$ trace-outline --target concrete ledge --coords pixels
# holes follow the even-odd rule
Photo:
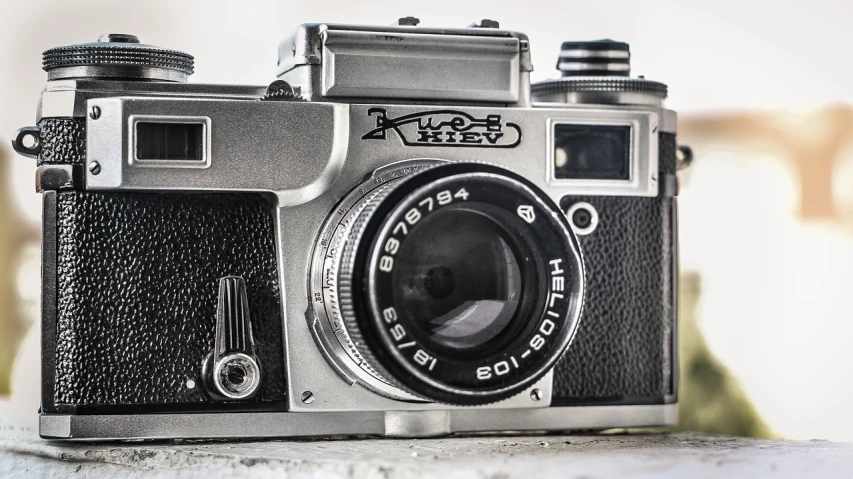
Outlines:
[[[39,415],[39,430],[43,437],[55,439],[96,440],[173,439],[244,439],[343,436],[438,437],[452,433],[473,434],[495,431],[516,431],[521,434],[543,431],[597,431],[615,428],[634,428],[675,425],[678,417],[676,404],[599,406],[516,409],[471,408],[419,411],[301,412],[297,414],[286,412],[195,413],[90,415]]]
[[[113,443],[67,444],[31,439],[0,439],[0,477],[40,475],[52,477],[79,476],[135,478],[156,472],[157,477],[314,477],[343,478],[366,477],[388,478],[465,477],[485,478],[610,477],[773,477],[786,478],[853,477],[853,444],[812,441],[760,440],[688,434],[633,435],[471,437],[416,440],[375,439],[307,441],[296,440],[257,442]]]

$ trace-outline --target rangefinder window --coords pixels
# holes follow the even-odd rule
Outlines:
[[[554,178],[563,179],[630,180],[631,130],[631,126],[556,124],[554,128]]]
[[[173,123],[139,122],[136,125],[136,149],[135,156],[137,160],[183,161],[192,162],[204,162],[204,133],[205,125],[200,123]]]

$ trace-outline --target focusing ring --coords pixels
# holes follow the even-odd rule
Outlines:
[[[583,296],[583,266],[577,241],[565,217],[547,196],[526,179],[495,166],[469,163],[454,163],[437,166],[387,187],[370,198],[354,222],[342,254],[338,283],[342,319],[354,346],[362,359],[386,381],[418,397],[449,404],[482,405],[508,398],[524,390],[550,370],[568,346],[578,326]],[[389,244],[404,244],[409,227],[416,234],[417,214],[424,218],[456,202],[472,211],[485,208],[503,212],[516,233],[532,253],[522,258],[534,272],[535,279],[528,277],[535,290],[528,302],[534,306],[526,309],[520,307],[512,320],[515,330],[506,346],[477,358],[453,358],[438,350],[436,345],[420,339],[410,321],[396,313],[389,256]],[[440,205],[439,196],[443,199],[454,198]]]
[[[662,83],[641,78],[615,77],[565,77],[560,79],[548,80],[531,84],[531,90],[532,94],[568,93],[640,93],[653,95],[662,98],[667,98],[668,86]]]

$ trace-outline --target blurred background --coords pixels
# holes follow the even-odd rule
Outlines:
[[[484,18],[499,20],[502,27],[529,34],[537,81],[557,76],[554,68],[561,41],[611,38],[631,43],[633,72],[670,85],[669,107],[679,112],[679,142],[692,145],[696,157],[692,168],[682,174],[680,204],[682,288],[681,347],[681,429],[741,435],[853,441],[853,283],[853,70],[846,56],[853,43],[853,3],[827,0],[795,1],[660,1],[656,0],[566,1],[390,1],[156,0],[141,2],[82,0],[73,2],[0,0],[0,432],[35,432],[39,392],[39,236],[40,196],[34,192],[34,161],[14,155],[9,140],[17,128],[31,124],[46,76],[41,69],[41,51],[54,46],[93,41],[103,32],[136,33],[143,42],[186,51],[197,58],[193,82],[266,84],[274,79],[277,45],[300,22],[388,24],[403,16],[419,16],[422,26],[464,26]]]

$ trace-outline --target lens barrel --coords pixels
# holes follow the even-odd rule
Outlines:
[[[367,195],[350,210],[348,226],[331,251],[335,257],[336,313],[349,339],[349,348],[359,364],[378,378],[421,399],[452,404],[469,405],[485,404],[508,398],[524,390],[549,371],[567,347],[578,325],[583,295],[583,268],[577,241],[563,213],[545,194],[523,177],[494,166],[470,163],[445,163],[388,184]]]

